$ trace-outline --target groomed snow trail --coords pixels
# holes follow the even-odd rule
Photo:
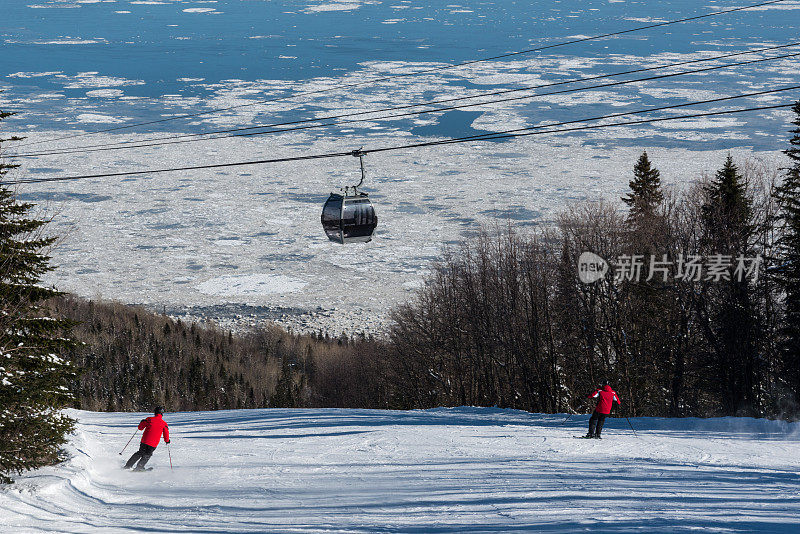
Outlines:
[[[123,472],[119,467],[135,449],[139,435],[121,458],[118,454],[143,414],[70,412],[80,421],[65,464],[18,477],[18,483],[0,490],[0,520],[6,532],[173,532],[212,533],[245,532],[418,532],[423,533],[536,531],[541,532],[800,532],[800,424],[748,419],[633,419],[638,438],[628,429],[626,419],[608,419],[603,441],[574,439],[585,432],[587,416],[575,417],[561,426],[564,417],[495,409],[457,408],[407,412],[360,410],[247,410],[166,414],[172,436],[171,451],[175,470],[170,470],[167,447],[162,442],[150,463],[155,469],[148,473]]]

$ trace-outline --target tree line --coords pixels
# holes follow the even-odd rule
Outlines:
[[[543,227],[523,235],[510,228],[482,235],[443,257],[415,300],[394,311],[391,335],[392,367],[397,375],[392,396],[397,406],[410,407],[469,404],[520,408],[541,413],[582,409],[583,396],[604,379],[611,380],[621,395],[629,416],[745,416],[796,417],[800,410],[800,152],[800,102],[793,109],[795,116],[786,169],[773,169],[756,161],[737,162],[729,155],[717,172],[680,191],[665,188],[646,151],[635,164],[629,192],[619,203],[606,201],[570,205],[552,227]],[[609,262],[607,276],[588,282],[579,278],[580,259],[587,251]],[[605,266],[595,259],[598,274]]]
[[[213,324],[188,323],[142,308],[111,302],[86,300],[72,295],[63,295],[48,301],[50,314],[72,323],[72,336],[81,343],[64,350],[64,357],[78,368],[69,386],[74,395],[73,408],[100,411],[148,411],[158,404],[172,411],[179,411],[306,406],[368,407],[374,405],[375,396],[370,384],[358,374],[371,370],[379,343],[365,339],[332,338],[294,334],[270,323],[236,335]]]

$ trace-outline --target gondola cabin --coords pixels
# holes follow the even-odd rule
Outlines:
[[[321,218],[323,228],[328,238],[332,241],[341,244],[363,242],[369,242],[377,226],[377,217],[373,206],[366,193],[358,192],[349,195],[346,190],[344,195],[335,193],[331,193],[323,207]]]
[[[360,192],[358,188],[365,182],[365,172],[363,158],[364,154],[360,148],[350,154],[359,159],[361,174],[361,180],[357,185],[342,188],[343,194],[331,193],[323,207],[321,218],[324,231],[330,240],[340,244],[364,242],[370,242],[377,225],[377,216],[367,193]]]

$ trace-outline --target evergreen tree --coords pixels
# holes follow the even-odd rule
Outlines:
[[[45,251],[56,238],[41,235],[46,222],[29,217],[33,204],[17,202],[14,195],[7,187],[0,185],[0,411],[0,482],[10,482],[8,475],[54,463],[60,459],[61,447],[75,422],[59,412],[72,401],[72,396],[66,386],[73,373],[72,366],[58,355],[73,343],[65,337],[70,325],[65,321],[48,318],[40,304],[59,293],[40,285],[41,276],[52,269]],[[16,165],[0,164],[0,179],[4,178]],[[0,113],[0,119],[8,117],[9,113]]]
[[[704,296],[701,324],[706,325],[705,332],[708,353],[711,357],[707,371],[710,388],[718,393],[722,402],[722,412],[727,415],[749,415],[759,413],[760,407],[758,388],[760,374],[758,353],[761,340],[761,327],[748,278],[733,276],[737,258],[754,258],[755,252],[752,242],[755,232],[751,200],[746,182],[729,154],[724,164],[715,177],[704,189],[705,199],[702,207],[703,239],[707,258],[727,259],[730,263],[729,278],[705,280],[702,292]]]
[[[293,372],[287,358],[283,358],[282,365],[281,374],[275,387],[275,390],[269,400],[269,407],[275,407],[290,408],[298,406],[297,401],[297,389]]]
[[[664,375],[664,362],[670,361],[668,354],[670,346],[664,339],[666,333],[663,323],[663,318],[670,315],[668,294],[663,278],[655,277],[651,280],[646,280],[648,267],[651,261],[660,262],[667,250],[668,225],[662,209],[664,198],[659,170],[653,167],[645,150],[634,166],[633,172],[634,178],[629,183],[630,192],[621,199],[630,208],[625,223],[626,253],[632,256],[641,256],[645,266],[643,277],[633,283],[624,285],[620,290],[622,313],[620,317],[624,352],[620,354],[619,362],[627,366],[626,376],[637,377],[627,380],[629,390],[636,392],[637,397],[628,404],[628,408],[639,408],[655,412],[656,406],[664,402],[664,395],[649,396],[642,393],[662,389],[668,380]]]
[[[784,151],[791,160],[791,166],[787,169],[782,183],[776,190],[775,197],[780,207],[779,222],[781,226],[781,232],[778,243],[778,268],[774,270],[779,285],[785,294],[785,310],[780,335],[781,357],[784,377],[795,396],[795,402],[800,401],[800,100],[792,108],[795,114],[793,122],[795,129],[791,130],[790,148]]]
[[[628,183],[632,191],[621,199],[629,208],[629,218],[635,221],[643,218],[648,219],[653,216],[664,199],[660,177],[660,171],[652,166],[645,150],[634,167],[634,179]]]
[[[707,229],[712,230],[706,237],[721,249],[716,252],[721,252],[723,248],[732,249],[740,249],[745,246],[753,231],[753,227],[751,223],[752,209],[752,203],[747,192],[747,185],[738,168],[729,154],[722,169],[717,172],[714,180],[704,188],[706,197],[703,207],[703,216]]]

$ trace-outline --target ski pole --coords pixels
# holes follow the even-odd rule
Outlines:
[[[170,464],[171,471],[173,470],[173,466],[171,458],[171,450],[169,444],[170,443],[167,443],[168,453]]]
[[[138,428],[137,428],[129,440],[123,448],[119,453],[119,455],[122,455],[125,450],[135,436],[138,432]]]
[[[576,412],[571,412],[560,424],[562,425],[568,421],[575,413]],[[585,401],[579,405],[579,408],[583,407]]]
[[[630,427],[633,432],[635,437],[638,437],[635,430],[632,425],[628,417],[626,415],[625,417],[628,422]]]

